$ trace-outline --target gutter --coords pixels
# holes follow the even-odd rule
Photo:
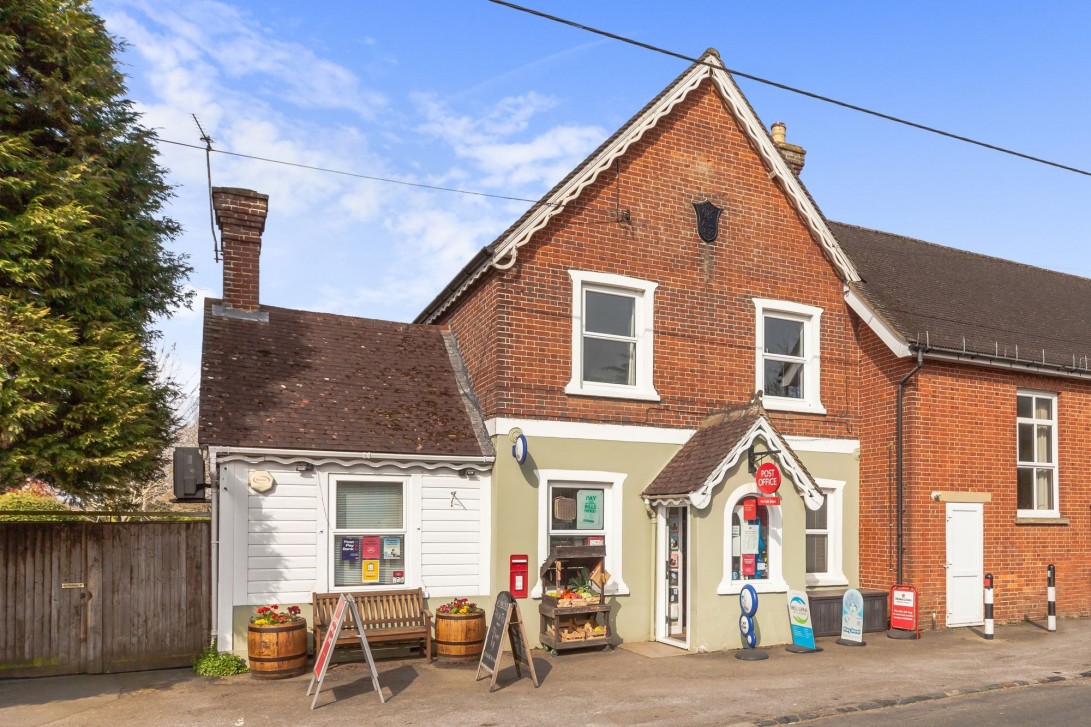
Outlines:
[[[896,408],[896,481],[897,503],[896,511],[897,537],[896,555],[897,561],[897,584],[903,584],[904,566],[904,453],[903,433],[904,427],[903,418],[904,396],[905,386],[913,376],[917,374],[924,364],[924,348],[917,348],[917,364],[897,383]]]
[[[290,457],[300,459],[356,459],[368,461],[385,460],[420,461],[477,464],[492,464],[495,460],[495,456],[477,455],[459,455],[419,454],[365,452],[305,450],[274,448],[263,448],[228,446],[209,446],[210,460],[214,463],[217,456],[242,455],[254,455],[276,457]]]

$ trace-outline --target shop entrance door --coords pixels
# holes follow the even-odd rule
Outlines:
[[[946,590],[947,604],[946,625],[950,627],[977,625],[983,624],[983,505],[979,503],[950,503],[946,504]]]
[[[684,506],[665,506],[658,509],[658,530],[659,534],[657,551],[659,555],[657,599],[657,637],[659,641],[684,648],[689,648],[689,556],[689,509]]]

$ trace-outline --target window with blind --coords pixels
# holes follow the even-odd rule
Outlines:
[[[830,540],[828,510],[829,498],[824,495],[822,505],[818,510],[806,509],[806,574],[823,574],[829,571],[829,550]]]
[[[404,482],[383,482],[337,481],[334,485],[334,518],[332,563],[334,587],[359,587],[396,585],[405,583],[405,499]]]
[[[824,586],[847,585],[848,581],[844,573],[843,560],[843,493],[845,485],[843,481],[819,479],[818,484],[823,496],[821,507],[817,510],[805,509],[805,571],[807,586]]]
[[[1057,415],[1056,411],[1057,397],[1053,394],[1030,392],[1019,392],[1017,396],[1017,501],[1018,515],[1025,517],[1059,517],[1057,469]]]

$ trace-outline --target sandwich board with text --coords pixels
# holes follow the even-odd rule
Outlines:
[[[316,655],[312,678],[307,690],[307,695],[311,695],[311,689],[315,689],[311,709],[315,708],[316,702],[341,629],[344,624],[346,611],[351,611],[359,634],[361,644],[370,672],[372,684],[382,703],[386,701],[379,682],[377,671],[355,601],[351,598],[341,594],[319,650]]]
[[[490,692],[495,690],[500,657],[505,633],[509,638],[509,643],[514,660],[517,678],[524,677],[524,669],[536,688],[539,684],[531,656],[529,643],[519,606],[510,591],[503,591],[498,595],[476,675],[475,681],[482,679],[482,671],[486,672],[486,676],[491,675]]]

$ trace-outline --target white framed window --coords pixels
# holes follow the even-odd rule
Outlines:
[[[539,470],[538,565],[545,561],[552,545],[591,545],[600,543],[606,547],[605,569],[610,573],[610,579],[606,585],[606,594],[627,596],[629,589],[623,578],[623,543],[622,512],[624,473],[570,470]],[[542,584],[539,579],[530,594],[535,598],[541,598]]]
[[[818,511],[805,508],[806,580],[808,586],[834,586],[849,585],[843,570],[843,490],[845,485],[843,481],[816,479],[816,483],[823,494],[823,505]]]
[[[734,490],[725,502],[724,574],[717,590],[719,595],[738,594],[745,584],[751,584],[758,593],[787,592],[788,586],[784,579],[782,566],[783,532],[781,506],[757,506],[756,501],[760,493],[755,484],[751,483]],[[755,502],[753,517],[748,517],[747,500]]]
[[[653,320],[655,283],[618,275],[570,270],[573,286],[572,319],[572,377],[565,391],[570,394],[658,401],[659,397],[653,385]]]
[[[763,392],[762,402],[766,409],[825,414],[820,395],[820,334],[822,309],[797,303],[753,298],[756,310],[755,379],[756,389]]]
[[[410,536],[414,526],[409,515],[407,480],[400,478],[351,477],[331,478],[331,522],[328,557],[330,565],[329,582],[332,591],[396,587],[400,585],[420,584],[414,564],[418,559],[416,539]]]
[[[1017,396],[1017,505],[1019,517],[1059,517],[1057,457],[1057,395],[1051,393],[1027,391],[1018,391]]]

